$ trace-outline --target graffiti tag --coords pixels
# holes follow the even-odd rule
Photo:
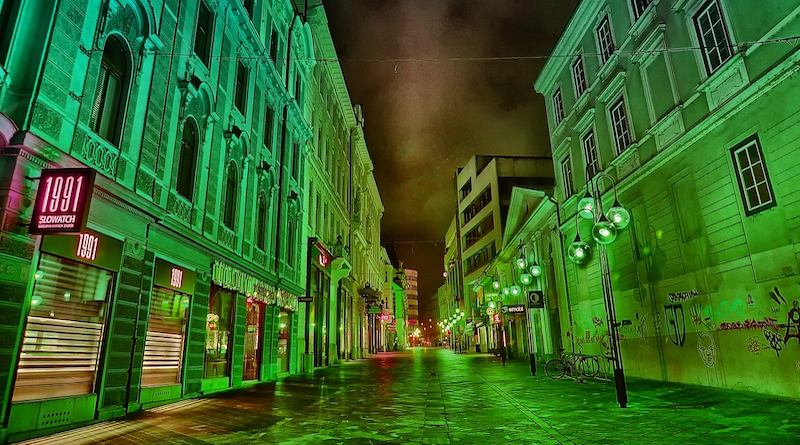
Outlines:
[[[778,320],[767,316],[763,321],[753,319],[749,319],[742,321],[720,323],[719,330],[734,330],[757,329],[771,328],[777,330],[779,326],[774,323]]]
[[[789,310],[787,317],[786,332],[783,340],[786,345],[790,338],[797,338],[800,344],[800,307],[798,307],[798,300],[794,300],[792,309]],[[792,334],[792,328],[795,331]]]
[[[669,340],[674,344],[678,346],[683,346],[686,335],[686,329],[683,308],[679,303],[675,305],[664,305],[665,310],[666,324]]]
[[[780,356],[780,352],[783,348],[783,344],[785,344],[784,339],[778,333],[764,329],[763,331],[762,331],[771,349],[775,350],[778,357]]]
[[[698,292],[695,288],[694,290],[673,293],[669,293],[668,296],[669,301],[673,303],[685,301],[692,299],[700,294]]]

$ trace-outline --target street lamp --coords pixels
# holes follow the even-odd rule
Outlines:
[[[578,203],[578,215],[583,218],[590,219],[594,222],[591,233],[598,246],[610,245],[616,238],[619,230],[626,228],[629,224],[631,219],[630,212],[619,203],[615,179],[606,173],[600,173],[590,179],[590,171],[587,166],[586,174],[587,182],[585,195]],[[607,253],[605,249],[598,249],[602,283],[602,289],[609,330],[612,362],[618,403],[621,408],[626,408],[628,399],[620,348],[618,333],[619,325],[616,320],[616,312]],[[574,264],[581,265],[588,262],[591,251],[590,246],[580,238],[579,223],[580,219],[576,216],[576,238],[567,250],[567,255]],[[603,211],[602,198],[598,182],[604,178],[610,179],[614,194],[614,202],[606,215]],[[590,189],[595,193],[596,203]]]

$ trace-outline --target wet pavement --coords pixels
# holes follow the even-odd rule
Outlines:
[[[503,367],[497,358],[484,354],[457,354],[440,348],[418,348],[399,353],[381,353],[366,359],[320,370],[311,375],[294,375],[280,381],[155,408],[128,419],[106,422],[22,443],[31,444],[365,444],[709,444],[800,444],[800,401],[763,396],[752,393],[629,379],[628,386],[630,403],[627,409],[620,409],[616,403],[613,383],[594,381],[580,384],[567,379],[556,381],[548,379],[541,368],[538,376],[532,377],[526,360],[512,361]]]

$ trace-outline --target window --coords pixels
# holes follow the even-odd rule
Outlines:
[[[463,247],[466,249],[470,247],[482,239],[485,235],[494,230],[494,219],[493,214],[489,214],[483,221],[472,230],[466,234],[464,242],[465,246]]]
[[[230,229],[234,230],[237,209],[238,189],[237,170],[235,164],[231,163],[227,170],[224,200],[223,219],[223,224]]]
[[[184,128],[180,150],[176,186],[176,191],[185,198],[192,202],[195,177],[196,165],[196,160],[198,153],[198,146],[197,127],[193,119],[188,119],[184,124]]]
[[[0,8],[0,65],[4,65],[10,47],[10,43],[15,27],[14,25],[20,2],[8,0],[1,3]]]
[[[461,189],[461,197],[462,201],[464,199],[471,193],[472,189],[471,179],[468,179],[468,180]]]
[[[302,100],[302,78],[301,76],[298,72],[295,77],[295,98],[299,105],[303,104],[302,103],[301,98]]]
[[[596,34],[598,46],[601,58],[601,65],[607,62],[615,50],[609,18],[607,14],[601,21],[596,30]]]
[[[15,380],[12,401],[17,402],[49,398],[75,396],[94,393],[97,370],[108,311],[107,303],[114,290],[115,273],[49,254],[42,253],[38,269],[42,276],[35,281],[29,311],[27,315],[23,341]]]
[[[243,7],[251,18],[253,17],[253,0],[243,0],[242,3]]]
[[[278,41],[278,36],[277,31],[274,27],[271,32],[269,51],[269,56],[277,68]]]
[[[575,94],[576,98],[581,97],[588,87],[585,71],[582,55],[579,55],[576,59],[572,66],[572,71],[573,81],[575,89]]]
[[[720,6],[716,0],[712,0],[707,3],[695,14],[694,19],[697,34],[707,71],[709,74],[715,71],[728,60],[732,57],[733,53],[732,46],[724,20]]]
[[[571,163],[569,155],[561,163],[561,169],[563,185],[565,199],[570,197],[574,194],[573,183],[573,179]]]
[[[634,18],[636,19],[640,18],[643,13],[652,1],[653,0],[632,0],[632,6],[634,14]]]
[[[585,156],[587,180],[593,178],[600,170],[600,164],[594,132],[591,128],[582,138],[582,144]]]
[[[288,222],[286,256],[286,264],[293,267],[295,237],[294,236],[294,222],[290,219]]]
[[[124,106],[126,99],[128,80],[128,65],[126,59],[126,54],[120,41],[116,36],[110,36],[107,41],[103,52],[91,114],[90,125],[93,131],[112,144],[119,145],[124,121]]]
[[[491,187],[487,187],[462,213],[462,220],[463,218],[462,226],[466,224],[476,215],[491,202],[492,197],[491,192]]]
[[[263,135],[264,143],[265,147],[270,151],[272,150],[273,142],[273,131],[274,127],[275,111],[269,104],[265,102],[266,111],[265,116]]]
[[[300,163],[300,152],[301,148],[300,145],[295,143],[293,145],[292,168],[292,179],[299,179]]]
[[[247,93],[248,69],[240,61],[237,68],[234,103],[236,108],[244,115],[246,110]]]
[[[213,14],[204,1],[199,1],[198,21],[195,38],[194,51],[200,60],[204,63],[206,67],[210,67],[211,48],[213,27]]]
[[[481,250],[472,256],[467,259],[467,267],[468,273],[471,273],[490,262],[494,257],[496,253],[496,247],[494,242],[492,242]]]
[[[628,121],[624,99],[624,96],[620,96],[620,98],[611,106],[609,110],[611,117],[611,121],[613,128],[614,140],[618,155],[627,149],[630,146],[632,141],[629,123]]]
[[[255,236],[256,246],[263,251],[265,250],[266,234],[266,214],[267,202],[265,193],[261,192],[259,195],[257,206],[256,225],[256,232]]]
[[[746,214],[750,215],[775,205],[776,203],[758,138],[754,135],[731,150],[738,181]]]
[[[553,109],[556,127],[563,121],[565,115],[561,90],[560,86],[555,91],[552,98],[553,104]]]

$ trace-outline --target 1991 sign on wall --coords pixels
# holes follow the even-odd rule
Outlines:
[[[47,169],[42,171],[29,230],[33,234],[78,233],[84,229],[88,213],[90,199],[94,185],[95,171],[91,169]]]

